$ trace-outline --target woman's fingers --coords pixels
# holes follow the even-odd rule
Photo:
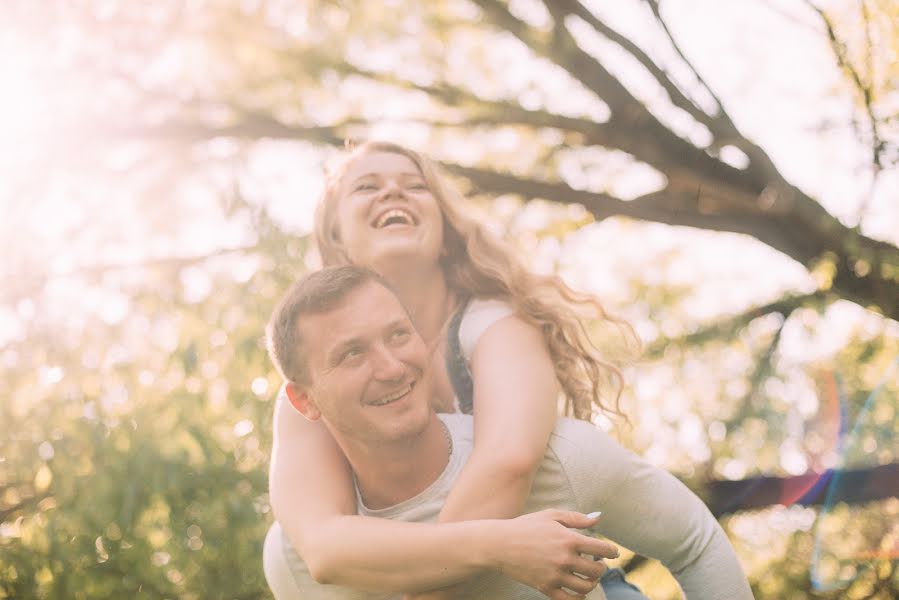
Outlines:
[[[579,557],[573,564],[572,572],[578,575],[595,580],[602,576],[606,572],[607,567],[603,561],[590,558]]]
[[[602,558],[616,558],[620,555],[616,545],[606,540],[602,540],[588,536],[581,535],[578,544],[577,549],[579,553],[589,555],[599,559]]]
[[[561,582],[561,587],[583,595],[587,594],[595,588],[598,583],[598,579],[585,579],[573,574],[569,574],[562,577]]]
[[[585,529],[595,525],[599,517],[599,513],[591,513],[587,515],[581,512],[556,509],[547,509],[536,514],[545,515],[554,520],[567,527],[577,529]]]
[[[580,594],[575,594],[572,592],[568,592],[559,588],[547,594],[551,600],[565,600],[584,599],[586,595]]]
[[[553,599],[564,600],[580,597],[594,589],[599,579],[606,570],[606,566],[601,560],[605,558],[616,558],[619,554],[616,545],[608,541],[595,539],[577,530],[595,526],[597,515],[554,509],[518,516],[514,536],[510,536],[509,552],[504,558],[502,573],[541,591]]]

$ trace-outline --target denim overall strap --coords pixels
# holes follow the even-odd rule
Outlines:
[[[462,319],[469,304],[470,300],[465,300],[460,305],[449,323],[447,334],[447,352],[445,356],[446,369],[461,411],[467,414],[471,414],[473,409],[473,383],[469,370],[462,352],[459,336]]]

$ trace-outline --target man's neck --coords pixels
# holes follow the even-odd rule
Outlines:
[[[348,459],[354,471],[357,485],[365,505],[371,509],[382,509],[398,504],[419,494],[435,482],[443,472],[449,461],[451,444],[448,431],[436,415],[432,413],[432,418],[425,430],[413,438],[389,444],[370,445],[364,448],[344,448]]]

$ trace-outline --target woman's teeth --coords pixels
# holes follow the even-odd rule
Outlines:
[[[408,385],[403,388],[385,397],[371,403],[374,406],[382,406],[397,400],[405,395],[411,391],[411,385]]]
[[[381,215],[375,224],[375,228],[382,228],[388,225],[399,224],[408,225],[412,225],[414,222],[410,214],[405,211],[398,209],[392,209]]]

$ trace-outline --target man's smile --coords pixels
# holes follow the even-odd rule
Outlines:
[[[414,381],[405,385],[401,388],[379,399],[369,403],[370,406],[383,406],[394,402],[404,397],[410,393],[415,384]]]

